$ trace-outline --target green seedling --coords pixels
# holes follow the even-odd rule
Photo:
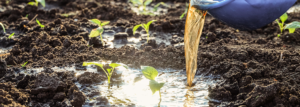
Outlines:
[[[157,78],[158,72],[155,68],[148,66],[143,66],[141,67],[143,75],[148,79],[150,80],[149,82],[149,86],[152,92],[153,95],[156,91],[159,91],[160,99],[161,97],[161,93],[160,89],[163,87],[164,83],[159,83],[156,81],[155,80],[156,76]]]
[[[188,11],[189,5],[190,4],[186,3],[186,7],[185,11],[180,17],[180,19],[182,19]]]
[[[127,69],[129,68],[127,66],[115,63],[112,63],[108,65],[113,68],[109,69],[106,69],[106,71],[103,67],[103,64],[94,62],[83,62],[83,65],[81,66],[95,65],[100,67],[105,73],[108,79],[108,84],[110,84],[110,79],[112,75],[115,68],[121,66],[125,67]]]
[[[166,6],[167,7],[169,6],[167,5],[163,2],[159,2],[161,3],[156,4],[153,9],[155,11],[157,11],[159,6],[162,5]]]
[[[28,18],[29,13],[28,15],[27,13],[25,17]]]
[[[280,37],[283,32],[284,29],[288,29],[289,31],[289,33],[294,33],[297,28],[300,28],[300,22],[296,21],[289,23],[285,25],[285,21],[289,18],[288,17],[287,13],[285,13],[280,17],[281,23],[277,20],[275,21],[278,23],[281,33],[276,36]]]
[[[100,36],[102,44],[103,46],[104,44],[103,40],[102,37],[103,30],[104,32],[103,26],[108,24],[111,22],[107,21],[102,23],[100,20],[96,19],[93,19],[89,21],[91,22],[98,25],[100,27],[97,28],[92,30],[89,36],[90,37],[95,37]]]
[[[0,24],[2,28],[4,33],[6,33],[6,31],[4,26],[0,21]]]
[[[11,39],[14,35],[16,33],[12,33],[8,38],[9,39]]]
[[[36,21],[41,28],[44,28],[45,26],[41,24],[39,20],[37,18]]]
[[[28,62],[29,61],[26,62],[20,66],[25,67]]]
[[[151,0],[130,0],[131,3],[133,3],[133,5],[138,6],[138,8],[139,10],[142,6],[143,12],[142,10],[141,14],[148,15],[155,15],[151,12],[146,10],[146,6],[147,6],[153,1]],[[153,9],[153,11],[157,11],[157,8],[161,5],[168,6],[163,2],[159,2],[161,3],[156,4]]]
[[[35,2],[30,2],[28,3],[29,5],[38,6],[38,3],[42,4],[43,7],[45,7],[45,0],[35,0]]]
[[[147,44],[148,42],[150,34],[149,36],[149,30],[151,23],[152,23],[157,20],[153,20],[151,21],[150,21],[146,24],[141,24],[134,26],[133,30],[133,34],[135,34],[136,30],[140,27],[143,27],[147,33]]]

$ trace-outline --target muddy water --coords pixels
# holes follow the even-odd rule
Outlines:
[[[208,94],[208,85],[214,86],[215,82],[220,82],[220,79],[217,77],[207,76],[209,77],[201,76],[195,76],[195,86],[188,88],[186,85],[186,76],[184,70],[166,69],[158,69],[159,75],[155,80],[159,82],[164,82],[165,84],[161,90],[161,95],[162,97],[160,101],[159,93],[157,92],[153,94],[149,87],[149,80],[145,78],[139,69],[131,68],[127,69],[123,67],[118,67],[114,72],[118,73],[122,73],[121,77],[116,79],[112,79],[112,85],[109,90],[107,80],[99,83],[89,85],[85,84],[81,84],[78,82],[75,83],[80,90],[85,93],[87,97],[86,102],[82,107],[104,106],[133,107],[154,107],[158,106],[163,107],[203,107],[208,106],[209,101]],[[56,72],[75,71],[77,76],[79,76],[85,72],[89,72],[98,73],[95,66],[88,66],[86,70],[76,70],[75,66],[69,67],[55,67],[51,68]],[[34,68],[20,71],[27,75],[37,74],[43,70],[43,68]],[[97,94],[90,95],[96,92]]]

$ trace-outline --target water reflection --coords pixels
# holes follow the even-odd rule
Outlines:
[[[121,107],[183,107],[203,107],[208,106],[209,100],[206,98],[208,94],[208,85],[213,85],[217,82],[210,79],[213,77],[197,76],[195,78],[195,86],[187,88],[186,83],[186,79],[185,72],[182,72],[182,70],[164,69],[156,69],[159,71],[159,75],[155,80],[160,83],[163,82],[166,84],[161,88],[161,99],[158,91],[153,95],[149,85],[149,80],[144,77],[139,69],[134,69],[132,68],[126,69],[123,67],[119,67],[113,72],[122,73],[122,76],[119,78],[112,79],[112,86],[108,90],[108,84],[107,80],[100,83],[92,84],[91,85],[81,84],[77,82],[75,83],[80,90],[85,93],[88,97],[83,107],[87,107],[100,106],[109,107],[113,105]],[[66,67],[62,68],[60,67],[56,67],[52,68],[55,72],[75,71],[77,77],[85,72],[89,72],[98,73],[95,66],[88,66],[86,70],[76,70],[74,66],[70,67]],[[43,70],[43,68],[34,68],[35,74]],[[95,92],[99,94],[90,94]],[[28,72],[25,74],[29,74]]]

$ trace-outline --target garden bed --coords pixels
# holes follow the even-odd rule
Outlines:
[[[0,0],[0,20],[6,27],[6,34],[0,29],[1,60],[0,65],[0,86],[2,106],[37,106],[46,105],[58,107],[63,106],[92,106],[88,100],[95,97],[93,104],[100,102],[108,102],[112,105],[119,106],[119,104],[137,106],[141,105],[139,101],[111,103],[108,99],[112,96],[92,96],[100,93],[87,94],[86,88],[90,89],[94,86],[106,82],[105,74],[96,71],[90,75],[91,68],[81,66],[84,61],[92,61],[107,60],[128,65],[132,74],[124,74],[122,78],[133,80],[126,76],[136,74],[140,75],[139,68],[143,65],[152,66],[160,69],[159,77],[162,81],[167,82],[165,75],[173,75],[181,87],[186,83],[185,70],[185,62],[183,42],[185,18],[180,19],[180,15],[185,11],[185,0],[156,0],[150,5],[150,9],[157,3],[164,1],[170,7],[162,6],[158,7],[166,12],[158,16],[137,15],[126,0],[97,0],[93,1],[77,0],[47,0],[46,8],[27,5],[30,0],[12,0],[7,4],[6,0]],[[200,43],[198,55],[198,69],[195,80],[196,86],[191,89],[185,89],[180,91],[205,91],[204,96],[196,97],[192,101],[197,107],[197,101],[204,101],[207,106],[244,106],[251,107],[262,106],[266,107],[299,106],[300,102],[299,97],[300,55],[300,29],[293,34],[289,34],[286,30],[279,38],[280,29],[275,21],[262,28],[252,31],[240,31],[230,27],[209,15],[206,19]],[[104,29],[103,37],[106,44],[102,46],[100,39],[89,39],[89,32],[98,26],[88,21],[95,18],[111,22]],[[151,20],[158,20],[150,25],[151,42],[146,44],[146,39],[142,36],[146,32],[140,29],[133,35],[132,29],[136,24],[146,23]],[[287,23],[294,21],[300,21],[300,12],[289,12]],[[35,17],[46,27],[42,29],[36,22]],[[173,102],[162,99],[162,106]],[[82,87],[80,81],[92,82]],[[76,69],[87,74],[76,75]],[[184,100],[189,99],[182,96],[174,101]],[[81,80],[82,75],[93,79]],[[11,40],[7,38],[11,33],[15,33]],[[169,91],[171,83],[163,89]],[[168,72],[168,69],[176,69],[176,72]],[[119,88],[113,87],[113,91],[117,92]],[[20,66],[28,61],[25,68]],[[121,89],[127,85],[120,85]],[[206,80],[200,79],[205,77]]]

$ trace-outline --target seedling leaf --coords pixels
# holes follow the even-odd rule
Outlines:
[[[82,66],[95,65],[99,66],[99,67],[103,68],[103,64],[94,62],[83,62],[83,65]]]
[[[288,18],[288,17],[287,13],[284,13],[280,18],[282,23],[284,23]]]
[[[37,2],[41,3],[44,8],[45,6],[45,0],[37,0]]]
[[[44,28],[44,24],[43,26],[37,18],[36,21],[41,28]]]
[[[144,2],[144,6],[145,6],[149,5],[152,1],[153,0],[147,0]]]
[[[183,17],[184,17],[186,13],[183,13],[180,17],[181,20]]]
[[[113,70],[111,69],[107,69],[107,71],[110,75],[110,72]]]
[[[1,22],[0,25],[2,26],[4,34],[5,32],[6,34],[6,31],[4,26]]]
[[[35,6],[37,4],[34,2],[28,2],[28,6],[29,5]]]
[[[145,30],[149,31],[150,25],[155,21],[157,20],[151,20],[153,21],[149,21],[146,26],[147,29]]]
[[[99,26],[101,26],[101,21],[97,19],[93,19],[89,21],[96,24]]]
[[[102,26],[106,25],[110,23],[110,21],[106,21],[106,22],[101,23],[101,27]]]
[[[294,33],[295,32],[295,28],[290,28],[289,31],[289,33]]]
[[[93,29],[90,34],[89,37],[96,37],[100,35],[100,30],[96,29]]]
[[[290,23],[285,26],[285,29],[295,28],[297,28],[295,29],[300,28],[300,22],[296,21],[295,21],[291,23]]]
[[[150,80],[149,85],[151,90],[153,94],[157,91],[158,91],[163,87],[164,83],[158,83],[158,82],[154,80]]]
[[[28,62],[29,61],[26,62],[22,65],[20,66],[25,67]]]
[[[142,72],[144,76],[148,79],[152,80],[156,80],[155,79],[158,74],[158,71],[154,68],[149,66],[141,66]]]
[[[14,36],[15,33],[12,33],[8,38],[10,39],[13,35]]]
[[[136,30],[143,25],[141,24],[134,26],[133,30],[133,34],[135,34]]]
[[[112,63],[110,64],[108,65],[114,68],[121,66],[121,64],[114,63]]]
[[[161,3],[156,4],[153,9],[154,11],[158,11],[157,10],[160,5],[163,5],[167,7],[169,6],[167,5],[163,2],[159,2]]]

